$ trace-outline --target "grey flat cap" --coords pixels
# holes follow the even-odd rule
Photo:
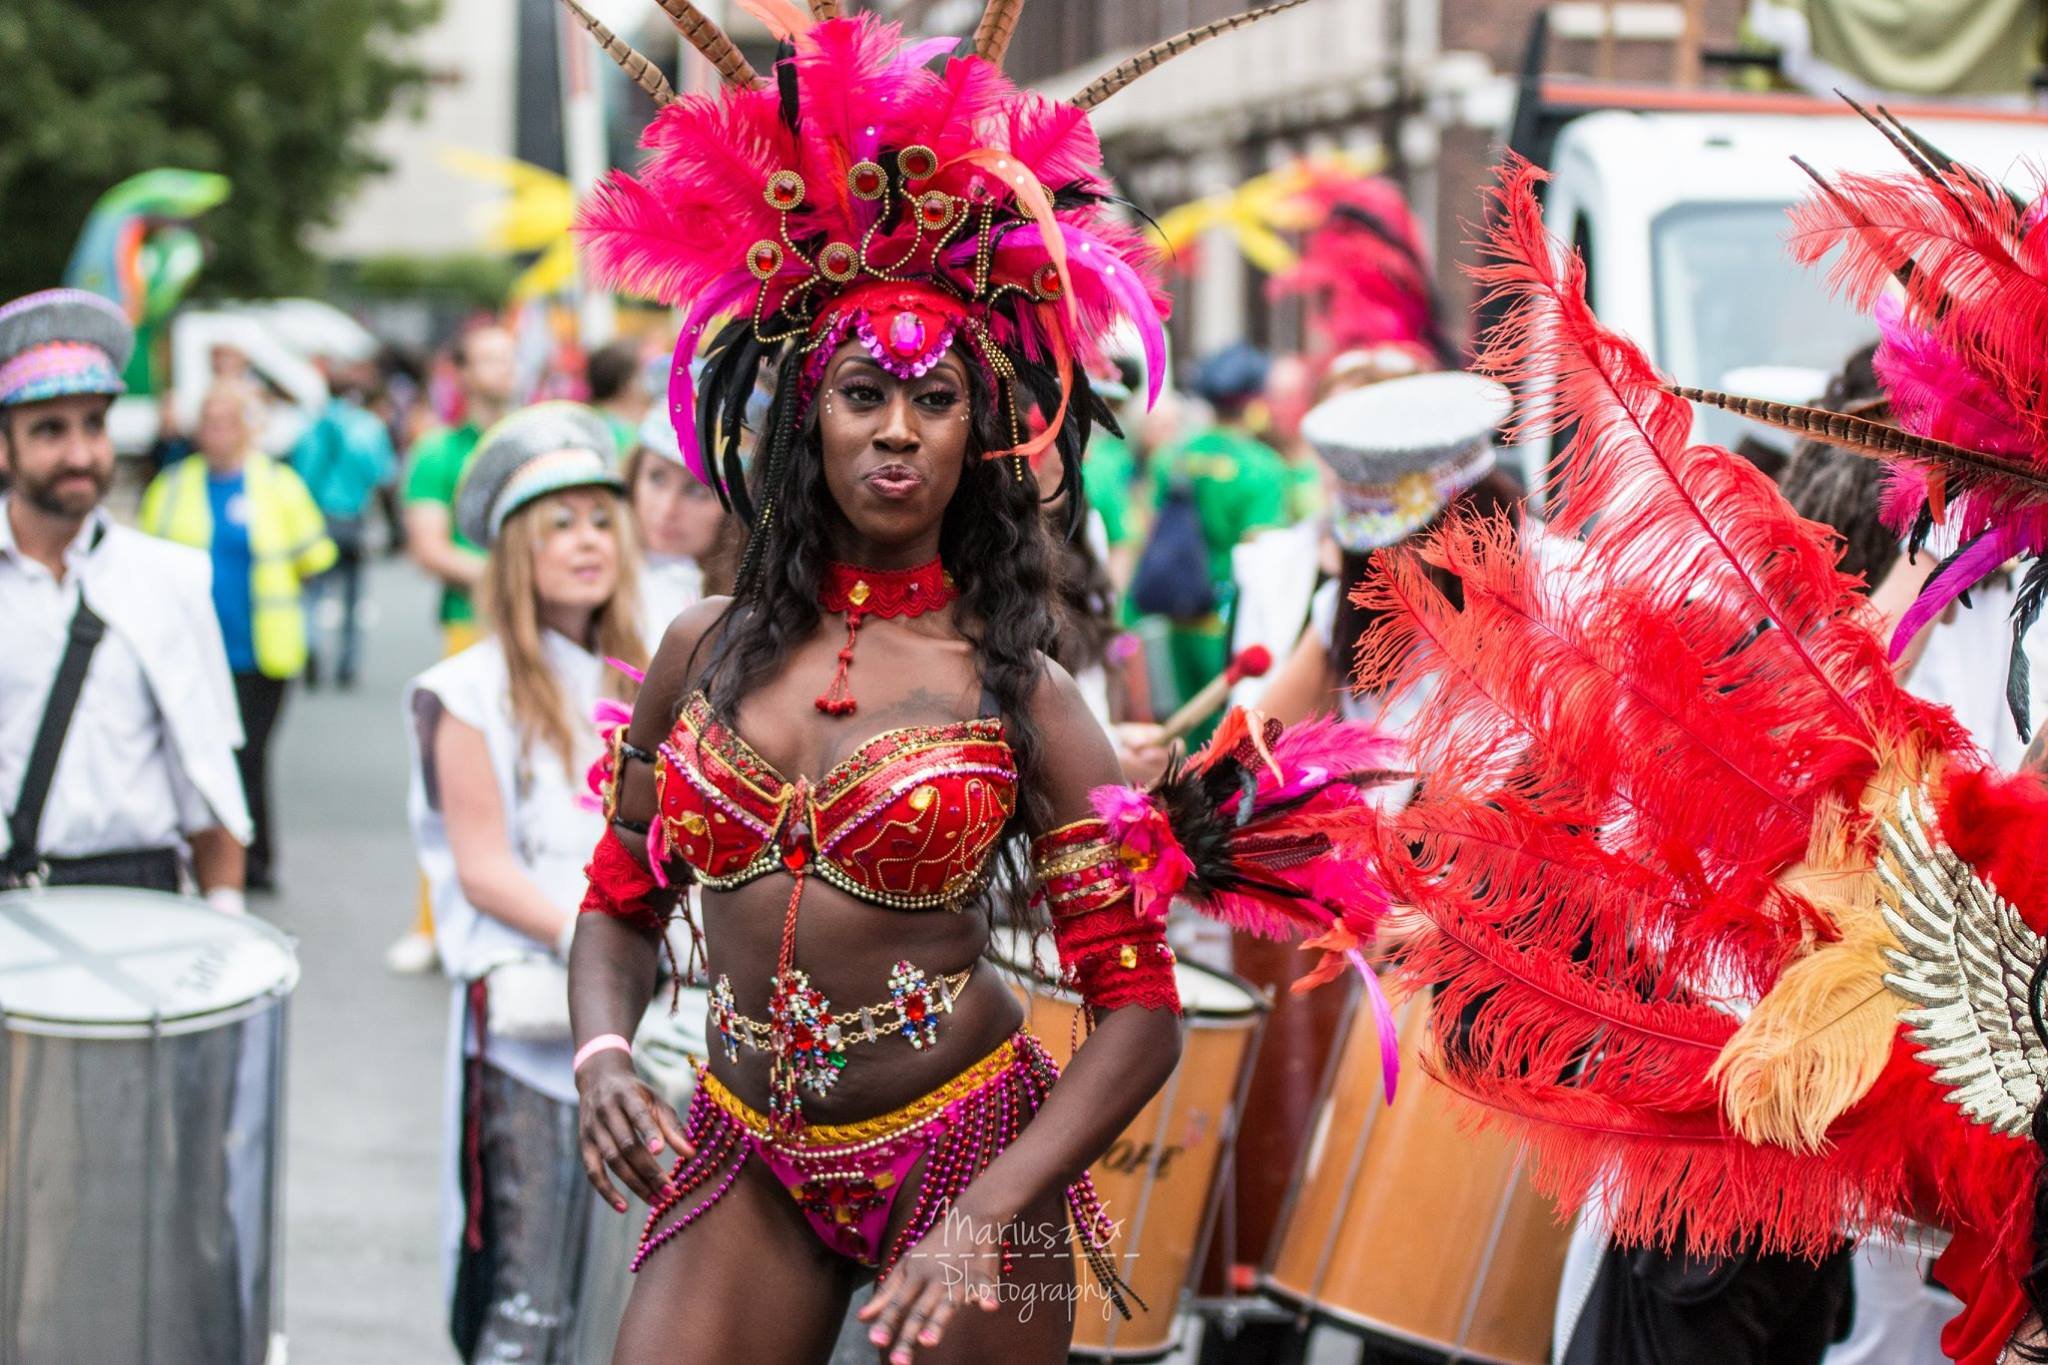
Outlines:
[[[454,518],[463,535],[475,544],[489,546],[510,514],[548,494],[573,488],[603,487],[622,492],[623,486],[613,466],[617,443],[609,427],[594,410],[573,402],[546,402],[510,414],[485,433],[460,479],[455,498]]]

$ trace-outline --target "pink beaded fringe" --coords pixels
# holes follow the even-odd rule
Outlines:
[[[1034,1037],[1020,1033],[1015,1040],[1019,1061],[978,1090],[959,1099],[925,1123],[936,1132],[911,1216],[892,1244],[880,1273],[884,1279],[900,1258],[933,1230],[966,1187],[1011,1143],[1042,1104],[1059,1070]],[[699,1088],[690,1106],[685,1132],[694,1154],[680,1161],[651,1212],[631,1269],[637,1272],[648,1256],[700,1218],[724,1196],[763,1140]],[[1130,1301],[1145,1307],[1119,1273],[1110,1254],[1115,1228],[1086,1172],[1066,1190],[1066,1206],[1077,1230],[1083,1258],[1108,1297],[1126,1319],[1131,1316]]]

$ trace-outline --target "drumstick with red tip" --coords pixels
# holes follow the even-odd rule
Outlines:
[[[1224,705],[1231,689],[1241,680],[1265,676],[1272,666],[1272,654],[1264,645],[1254,644],[1239,652],[1222,673],[1203,686],[1163,724],[1164,739],[1167,743],[1184,737]]]

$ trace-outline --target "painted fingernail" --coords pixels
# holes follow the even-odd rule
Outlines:
[[[878,1327],[870,1331],[870,1342],[878,1346],[886,1346],[890,1340],[890,1335],[886,1329]]]
[[[618,1212],[625,1213],[628,1208],[627,1202],[623,1200],[615,1201],[614,1206]]]
[[[920,1333],[918,1339],[920,1344],[927,1346],[937,1345],[940,1339],[938,1332],[932,1329],[927,1329]]]
[[[648,1145],[648,1149],[650,1153],[660,1153],[663,1149],[663,1142],[658,1136],[649,1140]]]

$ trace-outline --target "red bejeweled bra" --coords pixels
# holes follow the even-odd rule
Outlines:
[[[869,740],[815,782],[787,780],[714,713],[702,691],[691,695],[659,754],[656,775],[662,842],[710,889],[729,890],[774,871],[807,868],[847,894],[891,908],[918,909],[957,903],[977,886],[988,857],[1016,806],[1017,770],[999,718],[890,729]]]

